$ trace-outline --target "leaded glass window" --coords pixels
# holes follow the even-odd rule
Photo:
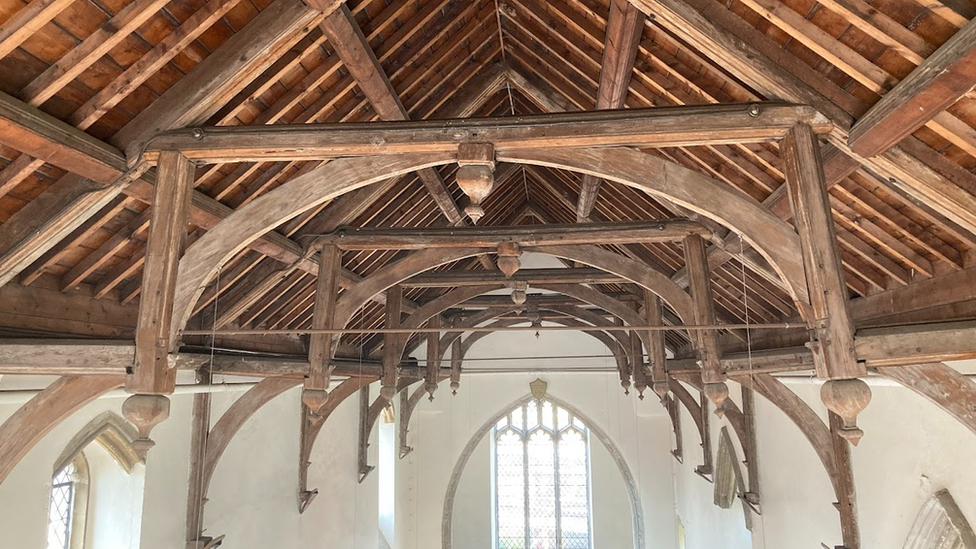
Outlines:
[[[493,429],[494,507],[495,549],[591,549],[591,535],[589,461],[589,433],[584,423],[568,411],[545,399],[533,400],[514,410],[498,421]]]
[[[57,473],[52,481],[47,549],[69,549],[72,513],[73,509],[75,492],[75,481],[73,477],[73,466],[69,465]]]

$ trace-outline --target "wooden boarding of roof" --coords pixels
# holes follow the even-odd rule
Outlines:
[[[882,132],[888,150],[825,151],[830,198],[847,286],[855,305],[879,319],[967,315],[974,297],[964,290],[906,307],[887,305],[918,283],[965,280],[976,241],[973,196],[976,192],[976,103],[965,83],[975,7],[969,0],[940,4],[901,0],[874,6],[855,1],[737,0],[733,2],[642,0],[629,3],[582,0],[479,2],[352,1],[328,17],[296,1],[240,1],[24,2],[8,0],[0,7],[0,88],[22,112],[39,112],[78,130],[64,139],[92,140],[91,147],[47,149],[17,133],[0,140],[0,230],[33,230],[35,220],[46,228],[30,244],[43,252],[4,264],[7,295],[4,325],[13,331],[59,332],[54,320],[27,313],[27,299],[66,300],[116,312],[116,333],[131,329],[132,309],[139,303],[153,172],[85,209],[65,210],[57,191],[84,189],[76,176],[99,177],[97,161],[115,164],[96,184],[110,184],[134,142],[156,130],[190,127],[364,122],[387,118],[383,101],[396,100],[402,119],[432,120],[462,112],[471,117],[524,116],[565,111],[757,102],[774,99],[811,104],[839,127],[837,141]],[[430,176],[411,175],[330,202],[289,221],[232,258],[193,309],[201,321],[216,312],[222,324],[274,328],[310,326],[316,265],[301,257],[306,235],[327,233],[339,226],[442,227],[453,223],[466,198],[454,181],[455,166],[435,169],[445,191],[433,196]],[[579,174],[540,166],[509,167],[486,202],[482,226],[579,222],[581,194],[592,200],[585,221],[610,222],[683,217],[687,212],[631,188],[605,182],[596,189]],[[717,312],[730,321],[773,321],[797,317],[792,301],[761,256],[722,227],[711,227],[725,242],[707,249]],[[315,167],[328,158],[245,158],[197,167],[187,236],[192,243],[230,212]],[[791,219],[777,143],[676,143],[646,151],[739,189],[785,219]],[[688,284],[681,247],[670,242],[610,246]],[[394,250],[362,250],[343,253],[344,285],[401,256]],[[888,108],[868,113],[887,92],[918,98],[919,114],[908,118]],[[366,327],[382,325],[381,304],[366,305],[357,319]],[[390,86],[375,86],[358,77],[360,65],[378,67]],[[404,289],[410,303],[423,303],[444,290],[418,287]],[[329,32],[363,37],[364,49],[329,42]],[[951,72],[956,80],[926,80],[928,59]],[[473,259],[438,269],[486,269]],[[737,61],[736,37],[756,56]],[[57,219],[59,212],[71,216],[59,231],[43,218]],[[206,94],[189,99],[196,82],[207,82]],[[624,284],[601,285],[610,293],[633,291]],[[22,238],[0,240],[6,256]],[[262,32],[260,14],[279,26]],[[681,345],[680,336],[669,335],[669,346]]]

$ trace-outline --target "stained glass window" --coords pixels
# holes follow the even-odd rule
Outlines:
[[[72,477],[73,467],[69,465],[57,473],[53,478],[52,482],[47,549],[69,549],[71,521],[74,501],[75,484]]]
[[[591,549],[590,493],[588,450],[589,434],[585,424],[566,410],[546,400],[533,400],[513,411],[497,422],[493,430],[494,504],[496,549]]]

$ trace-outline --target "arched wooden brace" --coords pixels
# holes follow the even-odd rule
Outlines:
[[[743,459],[746,463],[753,458],[750,449],[750,445],[746,444],[747,436],[745,425],[745,419],[743,414],[736,403],[728,398],[723,405],[723,410],[725,417],[733,428],[739,441],[743,455]],[[700,392],[703,390],[703,384],[700,375],[690,375],[683,378],[683,380]]]
[[[830,429],[811,407],[781,382],[769,374],[754,374],[747,376],[737,376],[734,381],[753,389],[786,414],[806,437],[817,454],[830,480],[836,496],[839,500],[838,472],[836,467],[832,445]]]
[[[202,471],[200,497],[206,502],[210,483],[220,459],[233,438],[243,426],[259,409],[272,400],[290,389],[300,386],[302,381],[298,379],[275,377],[267,377],[252,387],[234,402],[223,414],[208,434],[204,464]]]
[[[564,149],[524,151],[498,149],[495,157],[500,161],[539,165],[571,170],[618,182],[662,197],[725,225],[737,232],[769,260],[791,290],[794,299],[803,303],[808,302],[797,233],[750,197],[700,174],[635,150],[624,148],[601,149]],[[191,246],[181,261],[173,315],[173,342],[188,320],[193,306],[206,284],[221,266],[249,243],[284,222],[328,200],[360,187],[422,168],[453,162],[453,154],[431,153],[348,158],[337,159],[288,182],[237,210],[219,223]]]
[[[799,238],[793,228],[749,196],[699,173],[632,148],[590,148],[584,149],[554,148],[532,150],[496,149],[496,159],[501,162],[537,165],[591,175],[639,189],[672,202],[724,225],[740,235],[763,255],[782,279],[796,302],[809,303]]]
[[[47,434],[76,411],[109,391],[122,387],[124,380],[124,376],[62,376],[21,407],[0,426],[0,485],[4,481],[23,457]]]
[[[329,200],[356,189],[414,171],[447,163],[456,159],[445,153],[422,153],[336,159],[292,180],[238,209],[215,226],[188,248],[180,263],[173,313],[172,341],[176,344],[178,332],[183,329],[190,317],[193,307],[206,285],[220,267],[251,242],[288,220]]]
[[[705,433],[703,413],[702,409],[699,403],[689,391],[680,383],[672,377],[668,377],[669,388],[676,400],[684,406],[691,416],[696,425],[696,429],[699,435],[699,446],[704,449]],[[706,458],[705,464],[710,463]]]
[[[412,449],[406,442],[405,437],[409,430],[409,422],[416,407],[421,401],[424,394],[423,388],[419,388],[408,400],[405,409],[401,410],[400,439],[401,458],[408,454]],[[619,369],[621,361],[625,360],[615,349],[615,340],[608,332],[583,332],[599,340],[607,346],[613,353]],[[490,326],[511,326],[530,322],[524,318],[509,318],[493,322]],[[467,349],[476,341],[490,334],[490,332],[479,332],[469,335],[467,348],[462,344],[462,359]],[[585,323],[572,319],[558,319],[551,322],[568,326],[580,326]],[[477,319],[475,314],[462,325],[466,327],[478,325],[490,319],[486,318]],[[457,336],[449,338],[451,342],[461,336],[461,332],[452,332],[444,337]],[[495,310],[494,317],[503,314],[505,310]],[[441,348],[446,354],[446,347]]]
[[[878,374],[891,378],[925,398],[942,409],[976,434],[976,383],[956,370],[943,363],[927,363],[909,366],[882,368],[877,368]]]
[[[312,449],[317,438],[327,419],[344,400],[355,394],[363,387],[378,380],[378,377],[350,377],[345,380],[329,393],[329,397],[325,404],[320,410],[318,415],[311,414],[306,406],[302,404],[302,422],[299,459],[299,488],[300,512],[312,501],[307,497],[313,493],[308,491],[308,471]]]

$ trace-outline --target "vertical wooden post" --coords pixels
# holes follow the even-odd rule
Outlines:
[[[663,398],[666,408],[671,418],[672,426],[675,437],[675,448],[670,452],[679,463],[683,463],[683,438],[681,428],[681,417],[679,405],[675,399],[667,393]]]
[[[194,172],[194,165],[178,151],[162,151],[159,156],[141,290],[141,299],[135,335],[136,348],[132,372],[126,378],[126,390],[133,394],[122,406],[123,415],[140,431],[136,446],[143,458],[153,444],[149,436],[153,427],[169,416],[169,400],[163,395],[172,393],[175,389],[176,371],[169,363],[169,352],[179,343],[170,339],[174,298],[180,257],[183,250]]]
[[[203,537],[203,514],[205,502],[205,497],[203,493],[203,481],[207,443],[210,427],[210,404],[211,396],[208,392],[194,395],[192,407],[192,421],[190,445],[190,460],[189,483],[187,498],[186,525],[186,549],[202,549],[207,538]]]
[[[822,390],[822,398],[827,408],[840,416],[843,424],[839,434],[856,445],[863,433],[856,425],[856,416],[870,401],[870,388],[857,378],[867,375],[865,365],[857,361],[854,346],[854,331],[848,306],[848,295],[824,175],[819,143],[811,127],[801,123],[792,129],[782,141],[781,149],[794,221],[800,237],[806,280],[810,296],[812,317],[808,320],[811,330],[813,350],[818,377],[828,380]]]
[[[624,390],[625,395],[629,395],[631,384],[630,366],[631,362],[630,360],[625,360],[621,362],[621,371],[619,372],[620,382],[621,386]],[[615,325],[621,326],[624,324],[623,320],[618,317],[614,317],[613,321]],[[619,350],[622,354],[629,354],[631,349],[621,347]]]
[[[647,335],[650,345],[648,352],[648,363],[650,371],[651,389],[662,399],[669,393],[666,369],[666,358],[665,331],[649,331]],[[663,318],[660,297],[652,292],[645,289],[644,294],[644,301],[645,317],[648,326],[663,326]]]
[[[384,335],[382,359],[381,396],[391,401],[395,394],[398,380],[398,370],[401,359],[398,355],[400,335],[388,333]],[[385,328],[391,329],[399,327],[402,308],[402,286],[396,285],[389,289],[387,294]]]
[[[429,400],[433,402],[434,396],[434,392],[437,390],[441,356],[440,347],[440,333],[429,333],[427,339],[427,359],[426,364],[425,389],[429,396]],[[427,323],[428,328],[441,328],[441,319],[439,314],[429,319]]]
[[[333,367],[331,363],[337,342],[339,338],[331,334],[312,334],[310,338],[309,353],[310,372],[304,381],[302,399],[312,414],[317,414],[327,401],[329,384]],[[325,244],[320,251],[320,266],[317,280],[312,322],[313,329],[330,329],[335,327],[335,315],[341,267],[341,250],[334,244]]]
[[[695,323],[701,325],[715,325],[716,317],[704,240],[699,235],[691,235],[684,239],[684,250],[695,316]],[[716,406],[716,415],[723,417],[723,405],[729,394],[727,386],[725,382],[727,378],[721,366],[717,330],[696,330],[694,337],[697,344],[699,359],[702,369],[703,392]]]
[[[857,508],[857,498],[850,452],[850,447],[845,441],[844,432],[844,421],[839,415],[828,411],[835,468],[837,477],[836,481],[839,500],[836,504],[840,516],[842,540],[844,544],[843,549],[860,549],[860,539]]]
[[[462,337],[458,337],[452,342],[450,369],[450,387],[453,395],[455,395],[460,386],[461,365]]]
[[[370,430],[371,424],[369,420],[370,396],[370,386],[366,385],[359,390],[359,429],[358,458],[359,482],[361,483],[365,478],[374,468],[368,465],[368,451]]]
[[[634,383],[634,387],[638,394],[639,400],[644,400],[643,394],[647,387],[647,374],[646,365],[643,359],[643,348],[642,341],[637,331],[632,331],[630,335],[631,348],[629,353],[631,357],[630,361],[633,374]]]
[[[755,408],[755,395],[753,389],[741,385],[742,409],[744,421],[745,439],[741,442],[745,447],[745,452],[749,457],[746,463],[748,476],[748,490],[744,496],[749,504],[755,506],[760,504],[761,485],[760,480]]]
[[[695,469],[695,472],[701,476],[708,478],[714,472],[712,450],[712,444],[710,426],[710,417],[708,411],[709,403],[709,399],[703,392],[700,396],[701,422],[701,431],[703,459],[703,464]]]

